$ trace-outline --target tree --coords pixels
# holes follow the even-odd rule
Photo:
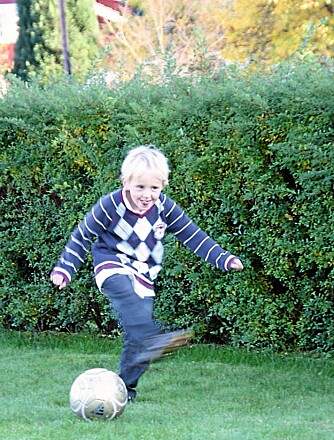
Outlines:
[[[265,64],[275,63],[290,56],[302,47],[305,53],[307,41],[308,50],[318,56],[332,56],[334,44],[334,21],[332,0],[315,1],[311,0],[255,0],[251,2],[247,0],[205,0],[198,2],[187,0],[134,0],[129,3],[144,12],[141,16],[134,15],[116,23],[105,23],[106,42],[110,45],[109,66],[126,77],[131,76],[137,66],[145,61],[146,68],[149,72],[158,74],[164,65],[164,59],[167,53],[172,54],[176,67],[185,73],[201,70],[211,71],[228,62],[248,63],[254,61]]]
[[[334,40],[334,20],[333,11],[330,7],[331,0],[320,1],[306,0],[255,0],[251,2],[244,0],[235,0],[229,7],[222,10],[220,17],[224,22],[226,40],[221,52],[223,56],[233,61],[254,61],[268,63],[277,62],[288,57],[301,48],[306,49],[305,43],[309,42],[309,50],[319,56],[332,56]]]
[[[45,78],[54,75],[60,74],[63,70],[59,10],[57,0],[18,0],[19,26],[19,36],[15,48],[14,68],[12,72],[26,81],[31,75],[37,75]],[[72,68],[73,73],[79,77],[84,76],[92,65],[99,49],[98,24],[93,8],[93,0],[68,0],[66,4],[66,14],[68,35]]]
[[[67,12],[66,12],[68,36],[69,42],[69,48],[71,56],[72,71],[76,76],[80,77],[93,67],[98,61],[98,56],[102,41],[100,37],[99,27],[97,18],[93,8],[93,0],[67,0]]]
[[[12,72],[24,80],[27,80],[30,71],[38,67],[38,62],[36,59],[34,51],[34,47],[40,37],[33,28],[35,23],[38,22],[38,17],[34,14],[32,6],[32,0],[18,0],[17,3],[19,19],[18,23],[19,29],[19,35],[15,47],[14,67]]]
[[[109,65],[126,76],[131,75],[137,67],[145,61],[146,71],[158,73],[163,71],[165,58],[172,56],[175,62],[176,68],[186,73],[205,68],[207,59],[215,57],[224,37],[222,26],[217,22],[213,24],[210,20],[210,12],[207,7],[210,2],[194,2],[187,0],[157,0],[153,2],[149,0],[134,3],[141,10],[143,14],[130,16],[116,23],[106,22],[104,31],[106,40],[110,47],[109,58]]]

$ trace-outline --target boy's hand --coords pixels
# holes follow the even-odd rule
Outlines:
[[[66,282],[63,276],[59,274],[55,274],[51,275],[51,281],[52,281],[54,285],[59,286],[59,290],[63,289],[66,285]]]
[[[233,269],[237,270],[241,270],[243,269],[243,265],[241,261],[241,260],[237,259],[239,258],[234,258],[232,262],[231,263],[230,268]]]

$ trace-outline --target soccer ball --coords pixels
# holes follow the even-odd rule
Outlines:
[[[70,394],[70,404],[71,408],[76,415],[86,420],[95,418],[102,419],[112,419],[121,415],[124,410],[128,400],[127,390],[123,381],[116,373],[103,368],[95,368],[86,371],[79,375],[74,381],[71,387]]]

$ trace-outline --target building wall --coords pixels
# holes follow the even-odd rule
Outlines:
[[[0,0],[0,44],[8,44],[15,43],[17,39],[18,33],[18,28],[17,24],[18,18],[17,10],[15,0]]]

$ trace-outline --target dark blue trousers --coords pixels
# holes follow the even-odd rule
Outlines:
[[[124,332],[124,341],[120,361],[120,370],[119,375],[123,380],[128,390],[129,396],[134,397],[136,393],[135,389],[139,379],[148,368],[149,362],[147,361],[139,363],[133,360],[145,349],[143,344],[145,340],[160,333],[153,319],[153,311],[154,297],[140,298],[134,291],[131,280],[127,275],[115,274],[108,278],[103,284],[102,291],[110,300],[112,308],[116,311]]]

